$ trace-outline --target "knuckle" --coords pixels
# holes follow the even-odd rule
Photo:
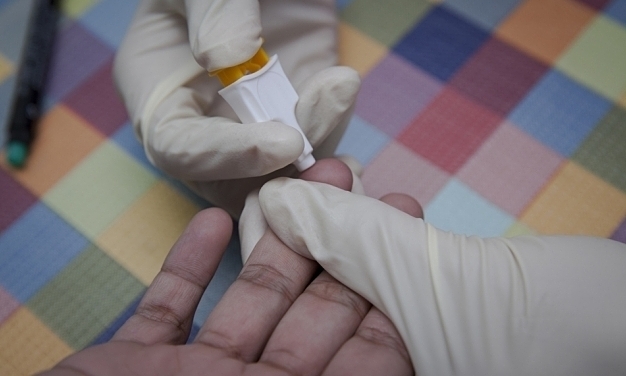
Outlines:
[[[307,288],[306,292],[324,300],[342,305],[356,312],[361,319],[363,319],[367,313],[370,306],[368,302],[359,295],[346,286],[342,284],[326,274],[322,274],[311,283]]]
[[[410,357],[402,339],[399,337],[394,329],[385,325],[367,325],[359,328],[355,334],[355,337],[358,337],[368,342],[377,346],[389,349],[397,353],[408,362],[410,362]]]
[[[188,323],[188,320],[182,319],[177,315],[174,308],[166,304],[153,304],[138,308],[136,314],[148,320],[159,323],[167,324],[177,328],[177,330],[184,332],[185,328]]]
[[[278,293],[287,299],[290,303],[294,302],[297,296],[295,292],[290,289],[290,286],[294,285],[294,282],[282,272],[270,265],[262,264],[250,264],[245,267],[239,277],[240,280],[245,281],[259,287],[273,291]]]

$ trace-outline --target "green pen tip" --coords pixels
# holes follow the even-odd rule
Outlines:
[[[28,152],[28,146],[21,142],[9,142],[7,149],[7,160],[10,165],[14,167],[19,168],[23,166],[26,160]]]

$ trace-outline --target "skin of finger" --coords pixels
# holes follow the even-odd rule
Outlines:
[[[122,341],[131,341],[147,344],[163,343],[180,344],[186,341],[191,327],[194,313],[206,287],[215,273],[232,233],[232,220],[225,211],[211,207],[196,214],[169,253],[160,271],[146,292],[135,313],[114,335],[113,340]]]
[[[343,375],[348,374],[371,375],[410,375],[414,373],[408,352],[398,332],[392,322],[376,307],[372,307],[359,326],[354,336],[347,341],[335,355],[324,371],[323,375]],[[418,201],[405,194],[392,193],[381,198],[382,201],[417,218],[423,218],[423,210]]]
[[[373,306],[358,327],[354,336],[348,340],[334,356],[324,371],[322,375],[345,375],[349,374],[362,375],[386,375],[390,376],[413,375],[414,373],[408,352],[399,334],[391,321],[380,311]]]
[[[297,375],[319,375],[333,356],[339,349],[354,333],[370,308],[370,303],[326,273],[322,272],[297,299],[283,318],[272,335],[261,357],[259,362],[276,365]]]
[[[316,263],[293,252],[282,243],[272,232],[268,231],[259,241],[237,279],[226,292],[205,323],[196,337],[196,342],[224,349],[229,352],[231,357],[251,362],[256,360],[270,335],[283,315],[310,281],[318,267]]]
[[[272,333],[285,313],[311,280],[318,269],[317,263],[301,256],[292,251],[281,242],[272,231],[267,231],[254,248],[239,277],[226,292],[205,323],[196,337],[196,342],[224,349],[229,352],[231,357],[250,362],[257,360]],[[352,175],[348,167],[338,160],[330,159],[320,161],[302,174],[301,178],[336,184],[348,190],[352,184]]]
[[[353,177],[350,169],[346,164],[337,159],[331,158],[320,160],[310,168],[301,173],[299,177],[303,180],[326,183],[345,190],[349,190],[352,186],[352,181]]]
[[[398,193],[391,193],[384,196],[379,200],[414,217],[424,219],[424,214],[423,209],[420,203],[409,195]]]
[[[337,350],[354,332],[370,307],[369,303],[351,290],[341,284],[323,271],[297,299],[275,329],[262,354],[259,362],[276,365],[295,374],[319,374]],[[316,165],[301,174],[300,178],[311,181],[322,181],[347,190],[352,186],[352,174],[347,165],[336,159],[319,160]]]

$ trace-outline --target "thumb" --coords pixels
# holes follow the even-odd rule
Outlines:
[[[185,5],[188,24],[189,41],[195,58],[200,65],[210,72],[220,69],[237,65],[248,60],[258,51],[262,43],[260,13],[258,0],[186,0]]]

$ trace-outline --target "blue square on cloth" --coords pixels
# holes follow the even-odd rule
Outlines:
[[[510,114],[509,119],[514,124],[540,141],[566,157],[571,156],[610,108],[611,104],[601,96],[579,84],[556,70],[552,70],[538,83]]]
[[[443,81],[447,80],[478,49],[488,37],[488,33],[465,19],[441,7],[435,7],[393,47],[394,52],[415,64],[429,73]]]
[[[0,284],[18,300],[23,303],[31,297],[60,271],[89,244],[88,240],[84,237],[43,203],[40,202],[34,205],[0,235]]]

